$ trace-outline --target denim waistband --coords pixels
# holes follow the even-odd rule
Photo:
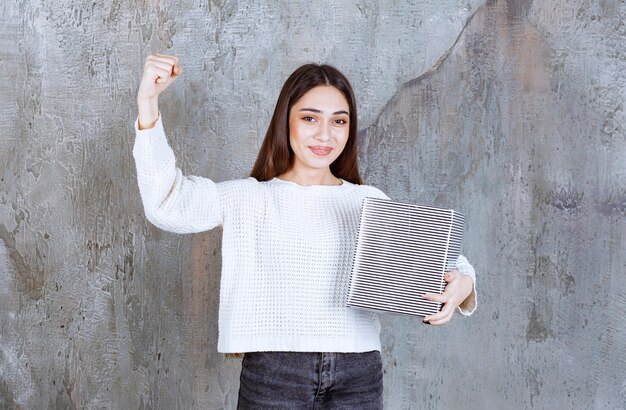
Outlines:
[[[275,408],[306,409],[340,408],[351,409],[382,409],[382,362],[379,350],[361,353],[295,352],[260,352],[246,353],[243,360],[240,381],[239,400],[238,409]]]

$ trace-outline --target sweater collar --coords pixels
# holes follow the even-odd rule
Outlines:
[[[272,185],[279,186],[294,190],[303,193],[308,193],[330,195],[341,195],[351,191],[354,188],[355,184],[340,178],[343,184],[339,185],[312,185],[304,186],[292,181],[285,180],[275,177],[267,182]]]

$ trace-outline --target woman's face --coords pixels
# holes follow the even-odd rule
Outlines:
[[[323,85],[313,88],[303,95],[292,107],[289,114],[289,125],[290,145],[295,155],[293,167],[297,171],[309,171],[316,169],[328,168],[333,161],[340,155],[346,144],[349,134],[349,105],[343,94],[336,87]]]

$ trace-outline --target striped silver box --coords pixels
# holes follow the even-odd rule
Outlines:
[[[441,308],[441,303],[429,301],[422,298],[425,292],[441,294],[445,286],[444,273],[453,268],[460,253],[465,221],[464,215],[449,209],[420,206],[412,204],[368,197],[364,199],[351,275],[347,306],[372,310],[424,316],[438,312]]]

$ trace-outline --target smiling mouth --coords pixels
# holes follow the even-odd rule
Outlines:
[[[308,148],[315,154],[319,156],[325,156],[329,154],[332,150],[334,148],[322,146],[309,146]]]

